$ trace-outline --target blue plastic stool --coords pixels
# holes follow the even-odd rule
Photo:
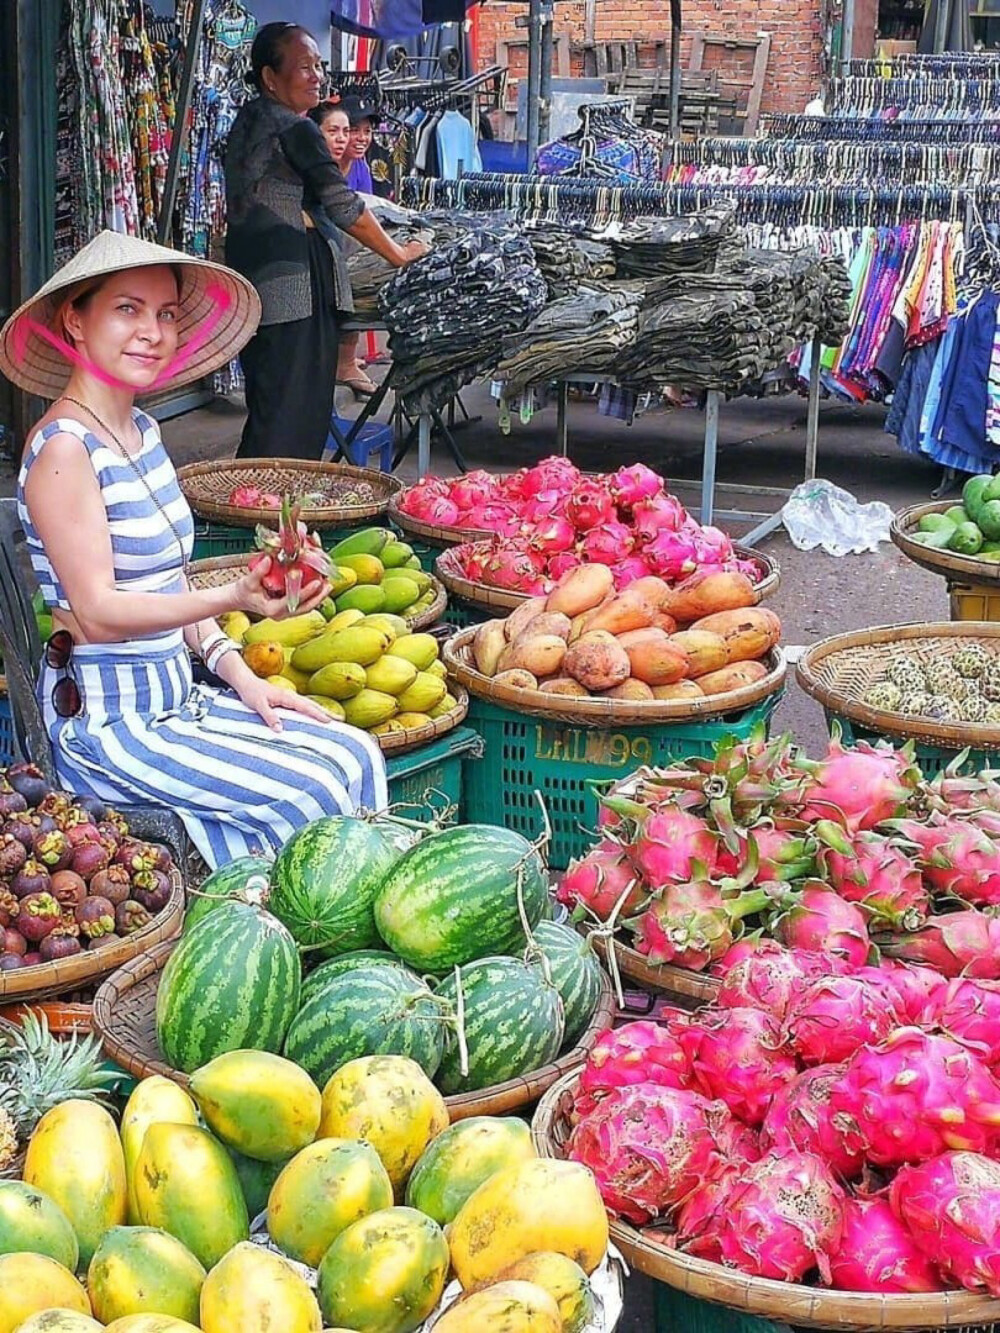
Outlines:
[[[391,473],[393,468],[394,438],[392,427],[380,423],[369,421],[361,429],[345,450],[349,462],[355,466],[366,467],[374,455],[379,455],[379,467],[382,472]],[[342,418],[334,414],[332,424],[345,439],[354,426],[353,420]],[[332,431],[328,435],[322,457],[325,462],[335,456],[338,450],[337,441]]]

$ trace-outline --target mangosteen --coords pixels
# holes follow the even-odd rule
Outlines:
[[[10,890],[20,899],[34,893],[47,892],[49,888],[51,877],[46,867],[36,860],[29,856],[21,870],[11,879]]]
[[[106,818],[106,808],[103,802],[97,797],[88,795],[83,795],[76,798],[76,804],[89,815],[90,819],[97,825]]]
[[[0,953],[7,953],[22,956],[27,952],[27,942],[21,933],[11,928],[0,931]]]
[[[87,895],[87,884],[79,874],[71,869],[55,872],[51,878],[49,891],[57,900],[63,909],[70,908],[73,912],[84,901]]]
[[[41,768],[29,760],[17,760],[6,769],[4,775],[9,781],[12,776],[24,774],[40,778],[44,778],[44,774]]]
[[[10,775],[9,780],[11,788],[23,798],[28,808],[34,808],[44,799],[48,792],[49,788],[43,776],[36,776],[28,772],[24,772]]]
[[[131,893],[131,877],[123,866],[113,864],[95,874],[89,883],[89,889],[92,894],[106,898],[116,907],[127,900]]]
[[[19,899],[4,885],[0,890],[0,930],[8,928],[19,913]]]
[[[169,901],[171,886],[168,876],[158,869],[137,872],[132,878],[132,897],[154,915],[163,910]]]
[[[132,874],[156,868],[158,857],[156,848],[151,844],[127,837],[120,845],[115,855],[115,861],[123,866]]]
[[[0,879],[9,880],[22,869],[26,862],[28,853],[24,846],[13,834],[5,832],[0,835]]]
[[[88,897],[74,912],[82,934],[90,940],[107,935],[115,930],[115,908],[105,897]]]
[[[0,818],[23,812],[28,809],[28,804],[25,798],[11,787],[9,783],[4,781],[0,783]]]
[[[60,924],[61,912],[60,905],[49,892],[31,894],[21,900],[19,913],[16,923],[16,929],[27,941],[36,943],[42,939]]]
[[[120,840],[123,839],[129,835],[129,826],[125,816],[120,812],[108,806],[105,811],[105,821],[111,824],[116,830]]]
[[[101,835],[95,823],[88,821],[83,821],[68,825],[63,830],[70,844],[73,848],[90,843],[101,845]]]
[[[87,950],[94,950],[120,941],[123,938],[119,933],[111,932],[103,936],[97,936],[89,940],[83,940],[84,945]]]
[[[112,856],[122,840],[122,835],[115,824],[106,819],[99,822],[97,826],[102,840],[103,845],[109,847]]]
[[[115,913],[115,922],[118,933],[123,936],[129,936],[149,924],[152,918],[150,912],[140,902],[133,900],[128,900],[118,906]]]
[[[24,967],[25,963],[24,958],[18,955],[6,953],[8,954],[0,954],[0,972],[4,972],[18,970]]]
[[[3,825],[3,831],[17,838],[29,853],[32,851],[34,839],[39,830],[40,821],[38,817],[26,812],[22,812],[9,817]]]
[[[37,832],[42,833],[49,833],[58,830],[59,826],[55,818],[50,814],[36,811],[37,825]]]
[[[61,912],[60,925],[56,928],[77,938],[80,934],[80,928],[76,921],[75,912],[75,908],[63,907]]]
[[[47,962],[70,957],[82,952],[82,947],[78,939],[57,929],[45,938],[41,943],[39,951],[43,960]]]
[[[69,867],[73,856],[73,850],[65,834],[61,830],[57,829],[50,832],[39,834],[34,841],[33,857],[45,866],[52,873]]]
[[[22,961],[24,966],[28,967],[40,965],[44,961],[39,951],[30,951],[24,955]]]
[[[66,818],[72,808],[72,799],[67,793],[49,790],[37,808],[40,814],[45,814],[59,822]]]
[[[98,843],[84,843],[73,849],[70,862],[70,868],[88,882],[92,879],[93,875],[106,868],[109,863],[109,855],[106,849]]]
[[[173,860],[170,851],[165,845],[154,843],[150,844],[156,854],[156,863],[154,868],[162,873],[167,874],[173,867]]]

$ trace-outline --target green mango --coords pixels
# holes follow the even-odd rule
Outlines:
[[[990,541],[995,541],[1000,538],[1000,499],[987,501],[980,507],[978,525],[983,534],[984,538]]]
[[[996,475],[991,477],[988,483],[982,490],[980,494],[980,502],[985,503],[994,499],[1000,499],[1000,475]]]
[[[944,512],[926,514],[918,522],[918,532],[924,533],[945,530],[952,531],[955,525]]]
[[[956,526],[970,521],[970,516],[962,505],[954,505],[945,512],[945,516]]]
[[[983,493],[994,479],[991,474],[972,476],[964,485],[962,493],[962,504],[972,519],[977,522],[979,521],[979,512],[984,502]]]

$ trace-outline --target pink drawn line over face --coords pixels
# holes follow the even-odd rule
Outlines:
[[[150,392],[162,386],[183,371],[197,353],[207,342],[232,303],[232,296],[221,284],[211,283],[206,288],[206,295],[212,303],[212,309],[199,324],[193,334],[144,392]],[[14,328],[14,349],[17,359],[23,361],[29,332],[33,332],[68,360],[111,387],[129,389],[135,388],[105,371],[79,352],[76,348],[49,328],[26,316]]]

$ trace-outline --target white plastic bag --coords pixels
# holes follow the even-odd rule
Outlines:
[[[818,479],[797,485],[782,510],[782,521],[794,545],[801,550],[811,550],[819,546],[830,555],[838,557],[851,553],[876,552],[879,543],[890,540],[890,528],[893,512],[889,506],[879,501],[863,504],[847,491],[826,480]]]

